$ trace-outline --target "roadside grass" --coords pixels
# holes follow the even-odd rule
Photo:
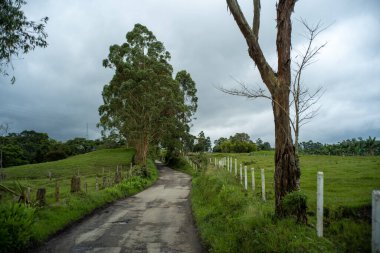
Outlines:
[[[244,190],[239,179],[234,177],[234,160],[232,175],[224,169],[215,169],[212,165],[208,168],[207,172],[194,177],[191,197],[194,214],[202,239],[211,252],[369,252],[371,243],[371,230],[370,217],[371,193],[373,189],[380,189],[380,157],[355,157],[313,156],[305,155],[300,158],[302,168],[301,183],[301,191],[308,196],[308,225],[298,225],[294,218],[277,219],[274,214],[273,174],[274,170],[273,152],[257,152],[252,155],[246,154],[208,154],[214,163],[214,158],[221,159],[228,156],[238,159],[238,168],[241,163],[247,164],[249,175],[248,180],[249,184],[248,191]],[[315,229],[316,191],[317,171],[324,171],[325,185],[325,199],[324,238],[317,238]],[[260,168],[265,168],[267,201],[263,203],[261,196]],[[250,168],[255,168],[256,190],[252,192]]]
[[[36,189],[43,185],[47,190],[47,205],[40,207],[28,207],[34,210],[34,220],[30,228],[30,237],[26,239],[21,250],[30,245],[37,245],[44,241],[69,225],[92,212],[96,209],[120,199],[134,194],[153,184],[158,179],[158,172],[153,162],[148,159],[148,169],[150,176],[145,178],[140,176],[136,173],[128,175],[127,171],[130,167],[134,151],[130,149],[113,149],[111,150],[101,150],[69,158],[61,161],[6,168],[5,173],[7,176],[7,180],[0,183],[8,186],[12,186],[12,181],[17,180],[22,184]],[[81,177],[82,191],[78,193],[70,193],[70,178],[79,170]],[[102,190],[102,182],[99,180],[99,192],[95,188],[95,177],[109,177],[112,184]],[[113,184],[113,179],[116,167],[122,165],[122,182],[118,184]],[[54,191],[56,181],[60,183],[61,190],[60,202],[55,202]],[[0,252],[13,252],[20,247],[7,242],[8,248],[1,248]],[[12,224],[8,224],[6,219],[0,220],[0,226],[12,229]],[[0,203],[0,207],[10,204],[10,199],[5,197]],[[53,178],[51,182],[47,177],[48,171],[52,172]],[[84,182],[88,183],[87,192],[85,192],[83,186]],[[103,167],[107,169],[103,175]],[[3,243],[0,237],[0,247]]]

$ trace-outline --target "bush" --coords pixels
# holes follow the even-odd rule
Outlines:
[[[307,213],[306,215],[307,207],[307,196],[303,193],[299,191],[293,191],[285,196],[282,202],[284,212],[285,216],[296,216],[297,218],[297,222],[300,223],[307,224]]]
[[[54,161],[61,160],[67,158],[67,154],[65,152],[58,150],[54,151],[51,151],[46,154],[46,160],[49,161]]]
[[[13,203],[6,205],[0,205],[0,252],[15,252],[19,251],[26,246],[29,242],[33,233],[32,230],[32,226],[34,219],[35,209],[26,206],[22,204],[17,204]]]

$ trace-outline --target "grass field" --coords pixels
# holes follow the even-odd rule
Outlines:
[[[257,152],[252,155],[246,154],[207,154],[213,164],[215,159],[221,159],[228,156],[238,160],[238,168],[241,163],[247,165],[249,174],[249,184],[248,191],[244,190],[238,179],[234,175],[234,159],[232,175],[224,169],[216,169],[211,164],[207,172],[195,177],[193,181],[192,200],[194,214],[202,237],[211,252],[370,252],[371,229],[370,220],[371,190],[380,188],[380,157],[356,157],[312,156],[306,155],[300,157],[301,167],[301,191],[308,196],[308,225],[298,225],[293,218],[279,220],[274,217],[274,204],[273,175],[274,171],[273,152]],[[324,197],[325,201],[324,238],[317,238],[315,229],[316,191],[317,171],[323,171],[325,183]],[[267,202],[261,201],[260,172],[261,168],[265,168]],[[256,189],[254,193],[251,188],[250,168],[255,168]]]
[[[101,150],[73,157],[60,161],[7,168],[3,171],[6,175],[6,180],[0,183],[10,188],[14,188],[15,182],[19,182],[23,186],[31,187],[32,205],[27,207],[14,205],[9,195],[3,196],[0,202],[0,252],[22,252],[29,244],[38,244],[65,227],[96,209],[123,197],[137,193],[155,182],[158,177],[158,173],[153,162],[149,159],[148,164],[149,177],[143,177],[139,175],[137,170],[130,170],[130,165],[135,151],[128,149],[121,148],[119,149]],[[42,187],[46,188],[46,205],[42,207],[33,206],[37,189]],[[81,178],[81,193],[70,193],[71,176],[79,174]],[[114,184],[114,177],[117,167],[121,170],[123,181],[118,184]],[[55,201],[55,187],[57,181],[60,186],[60,201]],[[103,190],[102,183],[103,177],[107,179],[106,186]],[[95,189],[96,179],[98,177],[99,191]],[[52,179],[47,178],[51,171]],[[87,184],[87,192],[84,188],[85,183]],[[29,215],[32,222],[27,222]],[[16,224],[20,225],[18,229]]]
[[[346,206],[351,207],[360,206],[371,203],[371,194],[373,189],[380,189],[380,157],[376,156],[348,156],[344,157],[338,156],[324,156],[300,155],[301,173],[301,190],[308,196],[310,209],[315,209],[316,205],[316,195],[317,171],[324,171],[324,200],[325,206],[334,209],[340,206]],[[256,169],[255,176],[256,182],[261,184],[260,177],[260,168],[265,169],[266,187],[269,198],[274,198],[273,186],[274,180],[274,151],[270,152],[257,152],[253,155],[245,154],[213,154],[209,156],[214,163],[214,158],[221,159],[224,157],[233,157],[233,170],[234,168],[234,159],[237,158],[238,168],[240,163],[247,164],[249,179],[251,178],[251,167]],[[261,187],[257,187],[259,191],[261,191]]]

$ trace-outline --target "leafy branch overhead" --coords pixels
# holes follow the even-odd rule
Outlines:
[[[9,65],[13,70],[12,59],[14,57],[18,58],[20,54],[25,54],[33,50],[37,47],[45,47],[48,45],[46,41],[47,35],[45,31],[45,26],[48,20],[48,17],[44,17],[38,22],[27,20],[27,19],[23,11],[21,10],[22,6],[26,4],[26,1],[22,0],[0,0],[0,74],[7,76],[9,75],[8,70]],[[13,75],[10,82],[15,83],[15,78]]]

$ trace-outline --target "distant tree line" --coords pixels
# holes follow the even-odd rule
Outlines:
[[[358,139],[354,138],[345,140],[336,144],[323,144],[319,142],[314,142],[310,140],[307,142],[301,142],[299,147],[301,153],[307,154],[324,155],[344,155],[349,156],[358,155],[356,156],[380,155],[380,141],[376,140],[376,137],[368,137],[366,140],[361,137],[356,138]]]
[[[107,138],[95,140],[88,140],[84,138],[76,138],[61,142],[49,137],[47,133],[41,133],[31,130],[26,130],[19,133],[10,133],[5,136],[0,136],[0,151],[2,154],[2,162],[0,159],[0,166],[5,167],[45,162],[58,160],[66,158],[70,156],[87,153],[96,149],[105,148],[116,147],[124,144],[124,141],[117,136],[111,135]]]
[[[224,137],[222,137],[214,141],[215,146],[214,144],[213,152],[234,153],[247,153],[260,150],[270,150],[271,148],[269,142],[264,142],[259,138],[255,143],[251,140],[249,135],[246,133],[237,133],[234,135],[229,137],[228,139]]]

